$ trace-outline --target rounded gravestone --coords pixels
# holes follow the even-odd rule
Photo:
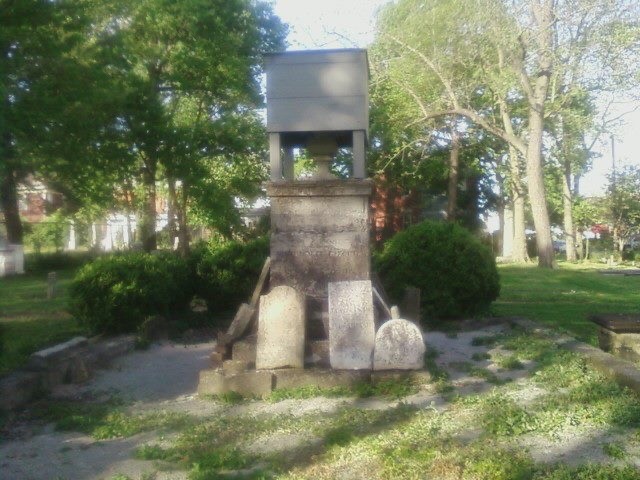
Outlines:
[[[374,352],[374,370],[384,370],[401,369],[406,370],[421,369],[424,364],[424,356],[426,349],[422,334],[419,328],[412,322],[402,319],[393,319],[388,321],[381,326],[376,334]]]

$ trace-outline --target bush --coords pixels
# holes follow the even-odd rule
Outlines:
[[[25,270],[30,273],[44,273],[57,270],[74,269],[79,267],[87,263],[96,258],[96,253],[88,251],[74,251],[72,252],[33,253],[25,254]]]
[[[193,259],[198,280],[197,289],[197,294],[206,301],[209,312],[226,312],[234,309],[249,298],[257,281],[263,265],[269,253],[269,237],[261,237],[245,243],[237,241],[232,241],[221,244],[213,244],[194,250]]]
[[[193,295],[193,276],[187,262],[181,258],[170,253],[128,253],[99,258],[81,268],[72,282],[70,290],[70,309],[77,319],[94,333],[116,333],[135,332],[148,315],[167,315],[185,309]]]
[[[492,301],[498,297],[500,289],[498,272],[491,251],[467,230],[455,224],[428,221],[413,226],[397,234],[386,243],[383,251],[376,260],[377,268],[388,292],[394,300],[400,300],[407,285],[421,289],[421,301],[423,313],[429,316],[447,318],[478,314],[487,310]]]

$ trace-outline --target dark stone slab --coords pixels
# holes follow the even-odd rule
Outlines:
[[[640,314],[597,314],[589,317],[589,320],[604,328],[608,329],[616,333],[640,333]]]

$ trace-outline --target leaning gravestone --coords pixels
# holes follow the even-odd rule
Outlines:
[[[329,325],[329,354],[331,367],[335,369],[371,369],[375,335],[373,300],[373,294],[371,281],[355,281],[333,282],[328,284]]]
[[[404,370],[411,369],[421,369],[424,364],[425,344],[420,329],[413,323],[407,320],[401,319],[392,319],[381,326],[376,335],[375,339],[374,358],[373,362],[374,370],[400,369]]]
[[[260,297],[258,333],[256,356],[256,369],[281,368],[285,367],[304,368],[305,314],[305,296],[290,286],[277,286],[269,294]]]

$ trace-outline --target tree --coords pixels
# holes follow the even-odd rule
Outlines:
[[[175,219],[183,248],[187,248],[188,240],[186,235],[187,209],[192,191],[199,191],[199,196],[211,191],[210,176],[215,175],[216,168],[207,168],[213,158],[224,158],[223,162],[232,162],[232,156],[240,152],[251,151],[249,158],[257,159],[253,141],[238,133],[256,134],[256,118],[249,111],[260,104],[258,81],[259,66],[263,53],[281,50],[285,29],[266,2],[244,0],[184,0],[177,2],[162,0],[145,0],[137,2],[119,2],[108,23],[114,44],[111,66],[119,72],[126,100],[118,121],[121,126],[121,138],[137,166],[136,182],[143,186],[142,192],[141,238],[145,250],[155,250],[156,181],[166,181],[172,213],[177,215]]]
[[[609,186],[607,198],[609,219],[613,228],[614,249],[621,254],[625,246],[629,241],[632,236],[640,234],[640,167],[634,166],[625,166],[621,171],[612,173],[609,177]]]
[[[18,210],[17,185],[30,174],[38,174],[65,191],[69,198],[77,200],[81,197],[105,198],[106,187],[113,179],[104,180],[105,170],[101,161],[92,161],[102,156],[105,142],[98,140],[109,134],[110,86],[108,75],[95,65],[94,58],[102,46],[92,34],[92,21],[96,6],[89,0],[66,1],[26,0],[22,1],[0,0],[0,132],[0,206],[4,213],[8,239],[11,243],[22,243],[23,232]]]
[[[581,18],[596,21],[598,13],[591,13],[592,0],[530,0],[508,4],[495,0],[479,0],[470,8],[466,2],[402,0],[382,10],[379,18],[377,43],[381,45],[380,68],[415,105],[413,123],[445,117],[465,118],[508,144],[511,149],[510,155],[512,191],[514,199],[520,198],[519,158],[525,159],[527,185],[536,233],[539,266],[552,267],[554,259],[544,179],[545,158],[549,155],[550,116],[559,115],[575,95],[574,83],[566,83],[563,74],[570,70],[577,82],[589,83],[588,71],[596,64],[592,60],[612,43],[606,35],[594,33]],[[616,55],[603,56],[619,64],[621,59],[631,60],[637,29],[633,30],[633,2],[618,0],[601,7],[618,12],[601,20],[599,32],[609,31],[621,36],[614,49]],[[568,86],[559,91],[558,84]]]

